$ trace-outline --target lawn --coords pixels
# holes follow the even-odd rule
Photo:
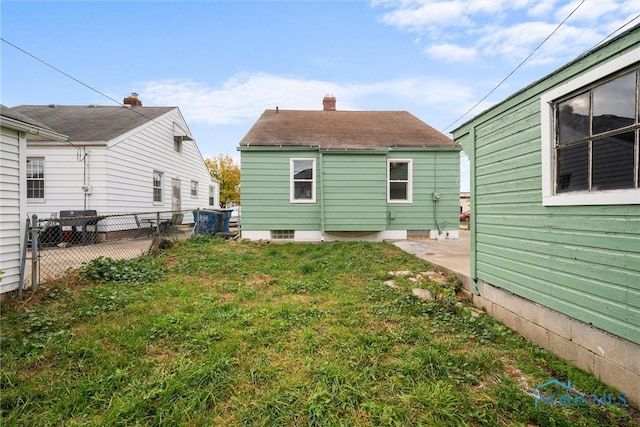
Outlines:
[[[37,426],[53,425],[320,426],[452,426],[459,425],[640,426],[638,413],[628,407],[590,404],[584,406],[536,405],[531,389],[552,379],[569,381],[581,392],[605,394],[618,392],[538,347],[492,319],[473,310],[459,299],[456,279],[438,274],[419,274],[434,270],[429,264],[387,243],[348,242],[317,244],[277,244],[240,242],[197,236],[155,255],[131,261],[95,260],[61,281],[43,286],[26,301],[9,300],[2,311],[1,391],[2,425]],[[415,286],[429,290],[434,299],[424,301],[411,293]],[[411,275],[389,273],[409,271]]]

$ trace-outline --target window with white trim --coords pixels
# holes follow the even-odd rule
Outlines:
[[[387,159],[387,201],[390,203],[412,203],[412,160],[400,159]]]
[[[181,136],[174,136],[174,151],[178,153],[181,153],[182,151],[183,137]]]
[[[215,187],[213,186],[209,186],[209,190],[208,205],[211,206],[215,206]]]
[[[153,171],[153,202],[158,203],[163,203],[163,173],[158,171]]]
[[[191,181],[190,188],[190,192],[191,198],[197,198],[198,196],[198,182],[196,181]]]
[[[290,161],[290,203],[315,203],[316,199],[316,159],[304,158],[292,158]]]
[[[32,200],[43,200],[45,197],[45,183],[44,160],[43,158],[28,158],[26,161],[27,195],[27,199]]]
[[[542,131],[543,205],[573,205],[628,204],[640,203],[640,64],[637,60],[640,54],[640,48],[593,70],[546,94],[541,97]]]

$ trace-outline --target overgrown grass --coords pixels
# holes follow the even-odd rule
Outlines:
[[[628,407],[535,407],[530,390],[552,378],[571,383],[584,392],[616,392],[590,375],[563,362],[486,316],[478,317],[456,298],[456,282],[451,278],[413,284],[408,277],[394,277],[397,289],[384,284],[391,271],[408,270],[415,273],[431,270],[429,265],[389,244],[353,242],[324,244],[271,244],[231,242],[199,236],[176,245],[155,258],[144,257],[127,263],[100,258],[59,283],[39,289],[39,300],[26,304],[16,301],[4,307],[1,320],[2,346],[1,408],[3,425],[188,425],[325,426],[496,425],[639,425],[637,413]],[[412,295],[412,287],[428,288],[436,298],[426,302]]]

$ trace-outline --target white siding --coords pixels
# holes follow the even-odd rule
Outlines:
[[[0,294],[17,289],[19,284],[20,259],[22,236],[24,229],[23,221],[26,216],[25,207],[21,197],[21,183],[23,179],[24,167],[20,167],[24,162],[23,154],[25,150],[25,141],[21,140],[17,131],[2,127],[0,135],[0,271]]]
[[[53,213],[57,213],[62,210],[84,210],[84,194],[81,188],[83,184],[83,161],[78,159],[78,149],[68,144],[49,144],[48,146],[36,145],[30,142],[28,146],[27,158],[40,158],[44,159],[45,200],[27,200],[27,209],[29,216],[36,214],[40,218],[50,218]],[[87,205],[86,209],[96,209]]]
[[[82,151],[70,144],[47,145],[29,142],[28,157],[39,157],[45,159],[45,202],[28,202],[28,212],[46,219],[59,210],[92,209],[101,214],[171,210],[171,178],[181,179],[182,209],[208,208],[208,189],[210,185],[216,186],[215,199],[217,204],[219,199],[219,185],[210,176],[195,142],[184,140],[181,153],[174,152],[173,122],[180,124],[184,130],[188,128],[177,108],[164,115],[113,140],[106,142],[104,146],[86,146],[86,157],[82,160]],[[164,190],[163,204],[154,203],[152,182],[153,170],[164,172],[163,186]],[[199,182],[198,198],[192,199],[190,195],[191,180]],[[81,188],[84,183],[91,186],[91,194],[84,194]],[[80,141],[72,141],[75,146],[82,146]],[[189,217],[185,215],[185,222],[189,222]]]
[[[181,209],[189,209],[204,208],[208,207],[208,191],[210,184],[216,187],[216,204],[219,199],[218,183],[213,180],[194,141],[183,141],[181,153],[174,151],[173,126],[174,121],[184,128],[188,128],[177,108],[155,120],[150,124],[111,142],[107,152],[106,168],[109,181],[108,202],[114,212],[158,210],[172,210],[171,189],[171,179],[181,180]],[[163,172],[163,203],[153,203],[153,186],[152,180],[154,171]],[[191,181],[198,181],[198,198],[192,198],[190,194]],[[185,221],[189,220],[185,215]]]

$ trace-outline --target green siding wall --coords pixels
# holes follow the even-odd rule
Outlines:
[[[317,158],[317,152],[311,151],[291,151],[285,152],[277,151],[243,152],[241,154],[241,187],[242,225],[244,229],[257,230],[319,230],[320,218],[320,207],[319,203],[311,204],[290,204],[289,186],[290,176],[290,158]]]
[[[244,230],[321,230],[324,222],[325,231],[431,230],[437,229],[436,220],[441,229],[458,227],[459,199],[459,150],[386,151],[363,153],[325,152],[321,154],[312,150],[267,150],[259,149],[241,149],[241,180],[243,215],[242,222]],[[289,160],[293,157],[317,159],[317,202],[313,204],[292,204],[289,200]],[[386,171],[388,158],[413,159],[413,204],[387,204],[387,178]],[[434,212],[433,191],[441,192],[442,196]]]
[[[327,153],[322,155],[322,192],[324,199],[325,231],[381,231],[386,229],[387,216],[386,209],[386,159],[385,155],[374,155]]]
[[[390,152],[387,158],[413,159],[413,203],[409,205],[399,204],[388,204],[387,208],[393,218],[389,220],[389,229],[400,230],[436,230],[438,224],[441,229],[450,228],[458,229],[459,223],[459,208],[460,186],[459,182],[460,158],[458,151],[424,151],[411,153],[401,152]],[[439,192],[443,197],[435,205],[433,200],[433,192]]]
[[[454,138],[462,143],[471,160],[473,219],[472,277],[507,290],[622,337],[640,344],[640,205],[584,206],[542,206],[541,158],[540,95],[558,83],[589,67],[595,66],[626,48],[638,44],[639,35],[635,34],[622,43],[607,47],[596,55],[591,55],[531,87],[454,131]]]

